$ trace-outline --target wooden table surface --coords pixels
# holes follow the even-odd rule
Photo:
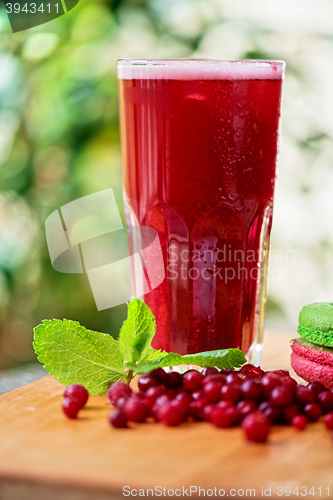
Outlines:
[[[262,487],[273,498],[285,498],[290,490],[297,492],[291,498],[306,496],[316,499],[333,496],[333,440],[322,423],[311,424],[305,432],[299,432],[289,427],[274,427],[268,444],[252,444],[246,442],[241,429],[218,429],[207,423],[188,423],[176,428],[168,428],[158,424],[139,424],[129,430],[117,430],[110,427],[106,417],[110,409],[104,396],[91,396],[87,408],[81,411],[79,420],[68,420],[62,415],[61,406],[63,387],[51,377],[47,377],[0,397],[0,500],[100,500],[125,498],[130,489],[139,496],[147,493],[147,488],[154,489],[155,496],[174,491],[175,495],[198,497],[199,487],[206,490],[206,496],[218,497],[218,492],[234,498],[243,497],[264,498]],[[295,335],[280,332],[266,332],[263,369],[289,368],[290,340]]]

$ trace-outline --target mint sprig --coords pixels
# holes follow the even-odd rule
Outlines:
[[[238,367],[245,363],[246,359],[241,351],[237,349],[228,349],[181,356],[175,353],[168,353],[150,348],[151,342],[156,330],[155,318],[148,306],[143,302],[134,298],[128,305],[128,317],[123,324],[117,341],[110,335],[89,330],[82,326],[78,322],[64,319],[63,321],[57,319],[45,320],[34,329],[34,341],[33,345],[39,361],[44,364],[46,370],[64,385],[79,383],[85,386],[91,394],[104,394],[112,382],[123,380],[129,382],[136,374],[146,372],[158,367],[174,366],[184,364],[193,364],[201,367],[208,366],[214,366],[221,369]]]

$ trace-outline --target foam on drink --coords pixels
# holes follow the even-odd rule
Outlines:
[[[159,79],[182,80],[213,80],[217,79],[234,80],[257,80],[261,79],[274,80],[282,80],[284,72],[284,62],[280,61],[211,61],[189,60],[182,61],[172,60],[167,61],[157,60],[149,60],[145,61],[137,60],[120,60],[118,63],[118,78],[127,80],[136,79]]]

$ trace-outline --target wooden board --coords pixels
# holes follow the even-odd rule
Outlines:
[[[328,498],[326,487],[331,486],[330,496],[333,496],[333,444],[332,439],[322,423],[313,424],[304,432],[299,432],[287,427],[274,427],[268,445],[249,444],[245,441],[241,429],[217,429],[206,423],[189,423],[177,428],[167,428],[157,424],[140,424],[129,430],[115,430],[108,425],[107,416],[110,410],[105,396],[91,397],[87,408],[81,411],[79,420],[65,419],[60,409],[63,387],[49,376],[0,397],[0,500],[86,500],[90,499],[99,500],[123,498],[123,487],[127,486],[137,490],[158,487],[175,490],[184,488],[190,493],[189,487],[197,488],[225,490],[225,496],[239,497],[231,489],[240,490],[255,489],[256,498],[263,498],[262,489],[272,488],[271,497],[277,497],[281,487],[298,488],[300,493],[314,486],[316,495],[309,497],[318,498],[321,486],[321,498]],[[292,336],[281,332],[267,332],[263,368],[289,368],[289,341]],[[192,498],[199,495],[192,489]]]

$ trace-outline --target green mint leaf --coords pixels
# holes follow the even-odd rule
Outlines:
[[[148,350],[144,357],[141,357],[140,362],[140,364],[147,364],[155,361],[168,354],[168,353],[164,351],[158,350],[152,348]]]
[[[121,380],[125,380],[126,375],[123,361],[117,341],[110,335],[88,330],[75,321],[54,319],[44,321],[34,329],[34,341],[33,345],[39,361],[44,364],[47,371],[63,384],[79,383],[85,386],[91,394],[105,394],[111,383]]]
[[[145,357],[150,347],[151,342],[156,330],[155,318],[150,309],[144,302],[137,299],[133,299],[128,305],[128,317],[123,324],[119,336],[119,348],[122,355],[123,359],[129,362],[135,362],[139,361]]]
[[[126,363],[127,367],[134,370],[138,373],[148,372],[155,368],[162,367],[175,366],[185,364],[191,364],[203,367],[207,366],[216,367],[220,369],[231,369],[242,366],[246,361],[244,354],[238,349],[227,349],[223,350],[209,351],[196,354],[184,355],[182,356],[175,353],[169,353],[162,357],[150,363],[134,365],[130,363]]]

